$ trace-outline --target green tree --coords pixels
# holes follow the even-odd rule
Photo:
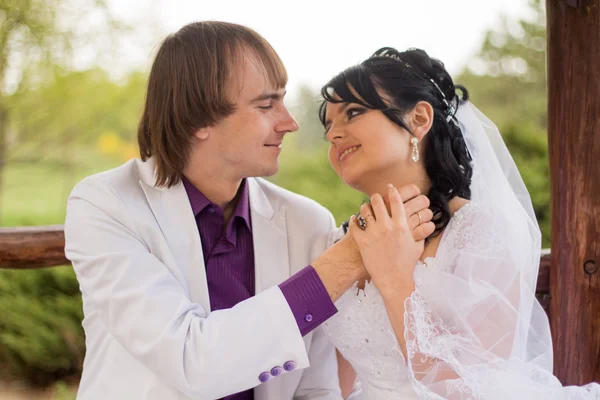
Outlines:
[[[3,168],[5,164],[9,134],[9,123],[10,115],[7,100],[9,94],[30,89],[41,85],[53,78],[56,66],[72,68],[76,62],[72,52],[74,48],[82,49],[92,45],[99,53],[110,53],[112,34],[116,29],[124,28],[111,16],[104,0],[0,0],[0,194],[3,188],[2,182]]]
[[[531,18],[515,20],[502,16],[499,28],[488,30],[480,49],[468,63],[464,71],[454,80],[467,86],[478,107],[500,126],[511,124],[533,124],[542,129],[546,128],[546,46],[545,9],[542,0],[530,0],[529,5]]]
[[[540,0],[530,0],[531,18],[514,20],[502,16],[500,27],[488,31],[480,49],[455,81],[465,85],[469,90],[472,102],[497,124],[529,190],[537,217],[541,228],[545,247],[550,246],[550,210],[549,177],[547,142],[546,73],[546,36],[544,3]]]

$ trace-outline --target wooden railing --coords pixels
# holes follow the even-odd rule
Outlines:
[[[64,250],[65,238],[62,224],[51,226],[24,227],[14,228],[0,228],[0,269],[33,269],[65,265],[70,263],[65,257]],[[544,251],[540,261],[540,266],[536,292],[536,296],[544,309],[548,312],[550,301],[550,270],[551,256],[549,251]]]
[[[15,228],[0,228],[0,269],[31,269],[64,265],[70,263],[66,258],[64,252],[64,245],[65,243],[63,225],[53,225],[51,226],[21,227]]]

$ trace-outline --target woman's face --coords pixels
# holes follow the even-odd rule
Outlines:
[[[326,108],[325,123],[326,137],[330,144],[329,153],[330,164],[343,181],[350,186],[365,193],[370,192],[367,188],[389,183],[400,185],[411,183],[416,179],[416,164],[411,158],[412,145],[411,141],[412,135],[406,130],[388,119],[381,111],[370,109],[355,103],[327,103]],[[376,184],[380,180],[388,181]]]

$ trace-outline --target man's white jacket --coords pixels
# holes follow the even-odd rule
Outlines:
[[[326,249],[329,234],[336,227],[331,213],[313,201],[258,178],[248,179],[255,258],[256,295],[230,309],[211,312],[202,248],[197,226],[185,189],[181,183],[169,189],[155,187],[154,162],[135,159],[118,168],[86,178],[75,187],[68,201],[65,228],[67,258],[72,261],[82,291],[87,354],[77,399],[88,400],[126,399],[135,400],[216,399],[257,386],[255,400],[314,399],[340,399],[336,360],[333,348],[320,328],[302,337],[288,304],[277,285],[307,265]],[[296,365],[295,369],[260,384],[259,375],[291,361]]]

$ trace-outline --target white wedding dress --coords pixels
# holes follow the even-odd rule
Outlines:
[[[414,275],[417,288],[405,303],[405,336],[409,362],[404,359],[388,317],[382,297],[372,282],[366,282],[364,289],[358,289],[356,284],[335,302],[339,312],[322,325],[338,350],[351,363],[357,374],[360,389],[351,398],[363,400],[434,399],[572,399],[600,399],[600,392],[596,384],[585,387],[563,387],[552,374],[552,351],[549,328],[535,333],[526,329],[534,319],[536,326],[548,326],[547,317],[537,302],[523,290],[533,292],[535,277],[522,277],[522,271],[514,268],[516,255],[510,249],[528,239],[528,235],[520,229],[510,229],[510,224],[491,209],[470,202],[455,213],[444,232],[435,257],[416,264]],[[341,238],[344,233],[341,228],[332,235],[332,242]],[[533,286],[523,288],[523,282],[530,282]],[[531,321],[521,320],[524,313]]]
[[[335,304],[339,312],[322,325],[339,352],[351,363],[357,374],[361,392],[356,398],[372,400],[404,399],[409,400],[419,398],[411,382],[411,374],[397,341],[395,333],[390,323],[382,297],[372,282],[366,282],[363,289],[358,289],[356,284],[342,295]],[[457,250],[453,245],[460,245],[472,231],[467,225],[471,224],[474,214],[473,210],[475,206],[470,203],[455,213],[444,233],[435,258],[427,258],[424,263],[419,261],[415,268],[415,279],[418,292],[424,283],[421,276],[424,269],[449,269],[448,263],[436,261],[442,257],[447,261],[453,258],[452,254]],[[344,234],[342,227],[332,236],[332,241],[339,240]],[[420,320],[428,318],[426,309],[418,310]],[[407,340],[407,347],[414,345]],[[421,332],[429,337],[429,331]]]

